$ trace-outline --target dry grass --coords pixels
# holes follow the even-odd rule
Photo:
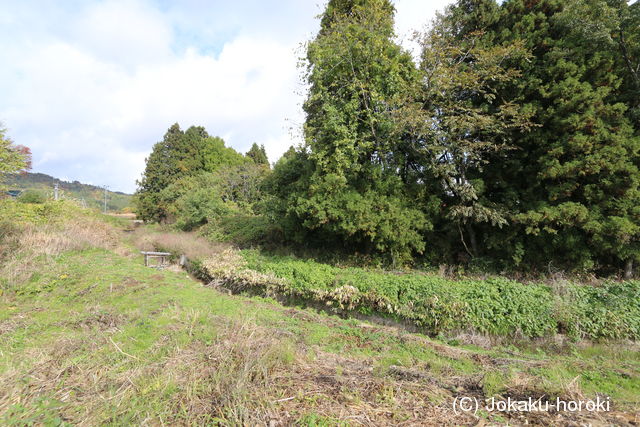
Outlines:
[[[293,346],[251,321],[232,322],[222,321],[215,342],[210,345],[197,343],[178,353],[165,362],[165,367],[182,391],[174,398],[172,414],[184,413],[184,418],[177,417],[172,422],[184,422],[188,424],[200,424],[215,421],[228,425],[269,425],[272,404],[270,396],[274,391],[280,377],[285,374],[294,359]]]
[[[146,416],[128,413],[153,425],[202,425],[206,424],[239,425],[269,425],[273,411],[273,395],[278,379],[285,375],[294,358],[293,346],[250,320],[208,319],[217,323],[217,336],[210,344],[195,340],[185,347],[175,346],[169,355],[151,363],[153,352],[161,352],[173,343],[169,335],[158,341],[150,354],[135,356],[122,350],[122,339],[112,338],[118,328],[113,326],[124,320],[99,309],[95,309],[81,321],[88,326],[99,324],[98,330],[81,328],[85,332],[81,336],[54,341],[50,345],[29,355],[29,359],[35,361],[28,373],[30,380],[26,383],[20,380],[25,374],[18,369],[0,375],[0,414],[8,414],[10,408],[23,404],[33,407],[43,395],[53,402],[60,402],[58,412],[63,419],[76,425],[98,425],[116,422],[126,412],[130,412],[132,401],[153,390],[154,399],[166,388],[176,389],[170,400],[162,401],[162,408],[154,408],[154,401],[141,402],[141,408],[151,408]],[[175,311],[175,333],[184,332],[201,313]],[[90,365],[74,362],[74,356],[83,351],[104,355],[100,363]]]
[[[29,227],[20,235],[20,244],[24,249],[29,250],[40,255],[45,255],[54,256],[66,251],[81,250],[93,248],[113,249],[119,240],[114,229],[103,222],[95,219],[85,218],[81,221],[66,222],[61,228],[55,226]]]
[[[42,299],[4,295],[5,307],[24,304],[26,308],[0,321],[2,372],[0,376],[0,418],[22,426],[28,423],[54,425],[57,419],[76,425],[336,425],[470,425],[487,420],[452,412],[451,402],[455,396],[485,397],[482,384],[486,372],[496,372],[494,387],[510,397],[539,396],[550,388],[537,373],[551,362],[517,353],[476,351],[452,346],[388,327],[356,323],[263,301],[222,295],[174,273],[145,269],[133,260],[119,259],[98,250],[62,258],[65,274],[71,269],[74,280]],[[41,269],[63,251],[93,248],[122,249],[119,230],[87,217],[60,224],[21,228],[10,237],[12,250],[0,267],[0,278],[10,271],[16,283]],[[165,249],[203,260],[203,268],[224,278],[228,274],[247,284],[274,278],[237,271],[244,264],[238,253],[223,245],[214,245],[194,235],[138,230],[132,238],[141,249]],[[637,411],[607,414],[604,420],[592,414],[547,414],[505,417],[510,424],[567,425],[590,424],[623,424],[615,417],[624,416],[629,423],[638,421]],[[558,395],[577,399],[589,396],[572,374],[551,383]],[[489,348],[494,344],[481,335],[461,334],[457,340]],[[468,369],[470,362],[481,371]]]
[[[143,228],[139,228],[133,233],[132,237],[134,245],[139,249],[144,251],[163,250],[179,255],[183,254],[192,259],[204,259],[225,249],[229,246],[221,243],[214,244],[194,233],[174,232],[153,232]]]
[[[294,368],[291,381],[285,392],[286,397],[279,402],[279,413],[284,416],[279,421],[279,425],[289,425],[298,420],[285,418],[287,414],[305,414],[311,411],[320,418],[339,420],[355,425],[429,425],[429,420],[437,419],[438,425],[456,424],[460,425],[471,420],[465,416],[458,417],[446,408],[441,408],[429,402],[429,397],[437,393],[437,387],[420,378],[396,379],[392,376],[374,376],[370,361],[364,360],[355,360],[328,353],[321,353],[312,360],[302,360]]]
[[[42,269],[52,262],[52,258],[64,252],[84,250],[92,248],[119,249],[119,241],[118,232],[111,226],[95,218],[84,216],[73,220],[68,220],[61,224],[56,223],[41,225],[27,224],[13,230],[11,234],[5,235],[2,244],[5,249],[0,254],[0,276],[5,280],[1,283],[6,287],[11,288],[29,279],[33,273]]]

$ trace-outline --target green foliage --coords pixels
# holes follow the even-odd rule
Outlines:
[[[18,201],[22,203],[35,203],[39,204],[43,203],[48,199],[45,195],[40,192],[33,190],[27,190],[22,192],[18,198]]]
[[[71,203],[60,201],[59,202],[49,201],[41,204],[21,203],[11,200],[0,200],[0,218],[5,220],[14,224],[31,224],[40,225],[71,218],[82,210]]]
[[[193,194],[208,191],[212,193],[216,191],[217,182],[214,175],[210,173],[199,173],[201,174],[190,176],[185,176],[176,180],[161,191],[155,195],[158,204],[162,206],[165,213],[165,220],[172,223],[177,222],[181,223],[185,230],[193,228],[196,225],[201,225],[206,222],[197,221],[193,223],[188,218],[193,216],[198,210],[198,199],[202,204],[207,202],[200,196],[189,197]],[[180,209],[189,207],[190,212],[184,212]],[[186,202],[187,197],[192,200]]]
[[[239,166],[247,163],[248,160],[239,153],[230,147],[226,147],[223,139],[218,137],[206,138],[203,145],[201,154],[204,158],[204,170],[208,172],[214,172],[228,166]],[[199,169],[192,169],[193,171],[197,171]]]
[[[408,93],[418,73],[409,55],[393,42],[393,6],[386,0],[372,0],[353,2],[331,0],[327,6],[318,36],[307,46],[307,79],[311,88],[304,106],[307,117],[304,128],[306,145],[295,158],[276,166],[275,178],[272,182],[272,194],[284,198],[272,206],[292,238],[309,243],[344,245],[366,252],[378,251],[387,255],[391,261],[406,262],[413,253],[425,249],[420,232],[431,227],[427,217],[417,208],[396,172],[402,160],[397,154],[398,137],[392,111],[398,109],[402,101],[402,95]],[[296,184],[288,188],[283,185],[288,182]]]
[[[246,157],[252,159],[255,164],[264,165],[269,167],[269,163],[267,155],[263,144],[259,146],[254,142],[250,150],[246,153]]]
[[[632,277],[640,258],[640,5],[622,0],[456,0],[419,39],[422,54],[418,65],[394,40],[394,9],[390,0],[330,0],[321,18],[319,34],[306,45],[305,78],[309,91],[305,104],[304,144],[288,150],[270,173],[264,147],[254,144],[244,157],[198,126],[184,131],[174,124],[153,151],[136,197],[139,214],[145,220],[173,222],[185,230],[207,225],[210,236],[229,241],[268,241],[266,229],[276,230],[303,252],[320,248],[327,252],[379,260],[395,266],[416,263],[462,264],[461,270],[523,271],[536,274],[555,270]],[[247,240],[240,238],[240,218],[248,218]]]
[[[568,318],[562,326],[571,337],[578,338],[588,338],[595,337],[609,339],[638,339],[640,335],[640,281],[628,281],[626,282],[607,282],[597,287],[585,286],[571,286],[564,308],[568,313]]]
[[[623,261],[640,257],[640,210],[638,158],[640,150],[640,140],[625,114],[628,107],[620,102],[616,93],[621,84],[623,68],[616,66],[617,51],[598,42],[600,32],[593,33],[595,40],[583,37],[585,26],[606,28],[608,15],[600,13],[598,2],[583,2],[578,9],[571,1],[565,9],[556,2],[542,2],[529,8],[519,1],[505,3],[504,26],[513,30],[502,32],[502,37],[509,39],[524,39],[534,52],[533,58],[522,66],[526,68],[526,78],[508,90],[512,96],[522,96],[535,114],[535,119],[541,126],[526,135],[516,134],[516,149],[510,162],[495,166],[503,171],[501,187],[505,190],[517,192],[518,196],[507,208],[515,212],[514,222],[525,227],[526,238],[522,239],[531,262],[545,254],[564,252],[568,254],[568,265],[589,270],[597,266],[597,261],[622,265]],[[545,22],[532,28],[526,26],[534,17]]]
[[[280,292],[310,301],[317,301],[345,310],[356,310],[366,314],[377,313],[387,314],[402,320],[408,320],[435,335],[442,333],[450,334],[469,330],[492,335],[539,337],[564,332],[575,339],[640,339],[640,281],[631,281],[619,283],[608,282],[598,286],[568,285],[568,292],[559,295],[554,293],[549,286],[538,284],[524,284],[500,278],[452,280],[421,273],[393,274],[354,268],[340,268],[311,261],[279,256],[264,256],[254,251],[247,251],[242,253],[247,261],[247,268],[284,280],[278,287]]]
[[[487,334],[504,335],[522,334],[526,336],[542,336],[554,331],[555,323],[551,317],[552,309],[552,297],[548,287],[539,285],[527,286],[504,279],[472,280],[452,281],[435,276],[420,274],[407,274],[395,275],[355,268],[338,268],[323,264],[284,257],[260,257],[254,253],[247,253],[248,266],[260,272],[272,274],[287,281],[287,291],[311,300],[325,300],[342,308],[359,310],[365,313],[376,312],[384,313],[411,321],[435,335],[444,332],[450,333],[470,329]]]
[[[254,246],[269,247],[276,247],[282,243],[282,229],[264,216],[249,215],[241,213],[236,213],[231,215],[222,216],[218,219],[209,223],[203,230],[203,234],[208,238],[214,241],[230,242],[240,247],[250,247]]]
[[[572,270],[612,273],[626,266],[628,275],[640,256],[640,160],[640,140],[634,112],[637,106],[638,33],[637,6],[624,1],[574,0],[568,2],[511,0],[503,2],[459,0],[447,9],[423,42],[423,68],[426,78],[427,111],[433,107],[434,122],[425,121],[427,130],[413,126],[429,143],[420,154],[419,167],[437,164],[432,175],[444,182],[443,206],[435,228],[447,232],[430,238],[448,242],[442,248],[450,263],[461,248],[448,243],[457,236],[471,257],[488,257],[503,267],[544,270],[550,262]]]
[[[243,212],[248,213],[254,213],[258,210],[263,198],[262,189],[262,184],[264,180],[271,172],[264,165],[247,162],[236,166],[230,166],[220,169],[216,174],[222,198],[226,202],[231,202]]]
[[[169,128],[162,141],[154,145],[152,152],[146,162],[146,167],[142,178],[138,183],[138,188],[135,199],[136,211],[140,218],[146,221],[165,222],[173,220],[176,213],[173,204],[178,196],[189,191],[180,187],[185,184],[183,180],[207,172],[215,172],[227,167],[244,165],[249,160],[229,147],[225,147],[223,139],[216,137],[210,137],[204,128],[193,126],[183,132],[177,123]],[[198,224],[203,220],[196,217],[215,208],[210,205],[204,208],[203,201],[204,194],[190,196],[190,200],[186,205],[190,210],[184,223],[188,228]]]
[[[269,171],[262,165],[245,162],[236,166],[226,165],[214,172],[202,172],[197,175],[184,176],[168,186],[156,195],[157,203],[162,206],[165,213],[165,221],[173,223],[182,230],[192,230],[208,223],[215,222],[228,215],[238,215],[250,217],[254,214],[261,200],[261,194],[260,185],[263,178]]]
[[[0,180],[4,179],[5,175],[17,173],[21,171],[25,171],[30,168],[31,162],[31,154],[28,148],[21,146],[16,146],[10,138],[6,136],[6,130],[0,122]]]
[[[402,112],[403,119],[408,121],[417,143],[413,157],[417,163],[413,168],[423,171],[420,177],[423,181],[436,180],[442,182],[441,195],[444,208],[441,214],[457,226],[464,248],[474,256],[480,255],[473,224],[485,223],[500,227],[507,224],[505,212],[484,196],[483,169],[488,166],[490,156],[505,157],[511,148],[512,139],[511,134],[514,130],[526,131],[531,127],[530,112],[523,111],[517,103],[497,97],[498,85],[516,81],[521,75],[520,69],[508,66],[516,59],[527,60],[529,54],[520,42],[503,45],[492,45],[485,41],[482,26],[467,34],[459,34],[459,20],[445,15],[436,20],[432,28],[423,38],[421,68],[423,75],[421,102],[417,110],[411,105]],[[465,233],[470,244],[465,243]]]
[[[177,151],[180,139],[184,136],[184,132],[180,129],[177,123],[169,128],[162,141],[155,144],[150,155],[146,160],[146,167],[141,180],[138,183],[138,189],[135,195],[134,202],[136,207],[136,211],[140,218],[146,221],[158,221],[163,220],[166,216],[165,207],[159,203],[159,193],[170,184],[178,179],[182,174],[177,165]]]
[[[222,217],[230,212],[230,208],[218,197],[212,191],[205,188],[197,188],[188,192],[178,199],[175,209],[178,213],[176,220],[176,226],[183,230],[191,230],[208,222]]]

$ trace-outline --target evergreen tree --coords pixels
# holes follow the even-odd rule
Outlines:
[[[533,58],[521,62],[524,77],[515,84],[505,85],[501,95],[511,99],[521,99],[522,107],[534,111],[534,121],[541,126],[528,133],[514,132],[515,149],[507,159],[495,158],[486,175],[487,191],[496,203],[503,203],[512,213],[512,221],[516,224],[506,233],[488,233],[490,246],[508,249],[520,261],[525,258],[531,263],[542,265],[554,261],[573,268],[592,269],[604,265],[622,266],[639,259],[638,239],[640,235],[640,203],[638,163],[639,141],[628,115],[629,105],[625,105],[616,94],[624,80],[622,67],[616,65],[618,53],[592,39],[593,32],[581,35],[576,31],[582,19],[591,20],[589,24],[598,27],[605,24],[592,19],[596,14],[575,13],[571,3],[549,0],[529,1],[511,0],[504,3],[502,18],[495,29],[496,43],[522,40],[533,53]],[[579,6],[590,7],[597,2],[584,2]]]
[[[562,13],[558,15],[558,19],[567,31],[566,37],[578,44],[586,40],[600,51],[612,54],[615,59],[615,70],[622,80],[618,92],[621,101],[627,105],[629,117],[638,129],[640,124],[640,3],[629,4],[627,0],[568,0]]]
[[[197,175],[203,172],[214,172],[225,166],[236,166],[246,163],[245,157],[231,148],[225,146],[224,141],[217,137],[210,137],[204,128],[193,126],[183,132],[177,123],[169,128],[162,141],[154,145],[152,152],[146,162],[146,167],[142,178],[138,183],[138,189],[134,198],[138,216],[146,221],[171,221],[174,216],[172,205],[179,196],[179,192],[167,189],[182,178]]]
[[[247,163],[247,158],[235,150],[231,147],[226,147],[223,139],[219,137],[210,137],[203,140],[202,154],[204,157],[204,170],[208,172],[215,172],[226,166],[239,166]]]
[[[150,155],[146,160],[146,166],[141,180],[137,182],[138,186],[135,197],[136,212],[139,217],[146,221],[163,221],[166,217],[166,212],[167,206],[160,205],[160,192],[170,184],[180,178],[181,174],[176,155],[176,148],[184,135],[184,133],[176,122],[167,131],[164,136],[162,141],[155,144]]]
[[[250,149],[246,154],[246,156],[252,159],[255,164],[262,165],[269,167],[269,163],[268,159],[264,145],[257,146],[257,143],[253,143],[252,147]]]
[[[423,251],[424,245],[421,232],[431,225],[426,217],[407,194],[406,187],[398,173],[403,156],[398,152],[399,140],[393,111],[399,109],[405,96],[417,78],[417,71],[410,56],[393,42],[393,8],[388,0],[330,0],[322,18],[320,34],[307,46],[307,80],[311,89],[304,105],[306,120],[304,129],[306,144],[297,161],[304,161],[309,165],[300,168],[299,180],[286,196],[287,216],[304,230],[324,240],[348,245],[351,250],[379,251],[395,260],[408,257],[412,251]]]
[[[439,233],[450,228],[445,224],[452,224],[467,253],[477,257],[480,249],[476,238],[475,225],[485,223],[501,227],[507,224],[506,213],[484,196],[484,170],[492,156],[508,156],[511,148],[513,129],[525,131],[531,128],[530,113],[521,109],[517,103],[502,99],[496,95],[500,85],[520,79],[520,70],[507,65],[515,60],[529,57],[519,41],[496,46],[484,37],[488,23],[495,20],[497,5],[491,6],[492,2],[474,2],[462,1],[458,6],[449,9],[449,16],[441,16],[422,40],[422,57],[423,85],[421,89],[422,105],[417,113],[402,112],[404,116],[415,121],[411,127],[415,135],[422,135],[415,144],[417,168],[423,172],[419,180],[424,183],[435,180],[441,184],[442,217],[445,223]],[[440,239],[447,238],[440,233]]]

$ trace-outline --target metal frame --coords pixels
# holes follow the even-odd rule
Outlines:
[[[167,260],[168,257],[171,256],[171,253],[165,252],[154,252],[140,251],[144,256],[144,260],[145,266],[155,268],[162,268],[168,265]],[[149,260],[154,258],[158,259],[160,260],[159,264],[153,265],[149,265]]]

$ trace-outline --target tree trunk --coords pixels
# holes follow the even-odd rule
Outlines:
[[[469,240],[471,247],[472,255],[477,258],[478,252],[478,248],[477,243],[476,234],[471,224],[467,222],[466,226],[467,232],[469,236]]]
[[[624,274],[624,279],[631,279],[633,276],[633,259],[628,259],[626,262]]]

